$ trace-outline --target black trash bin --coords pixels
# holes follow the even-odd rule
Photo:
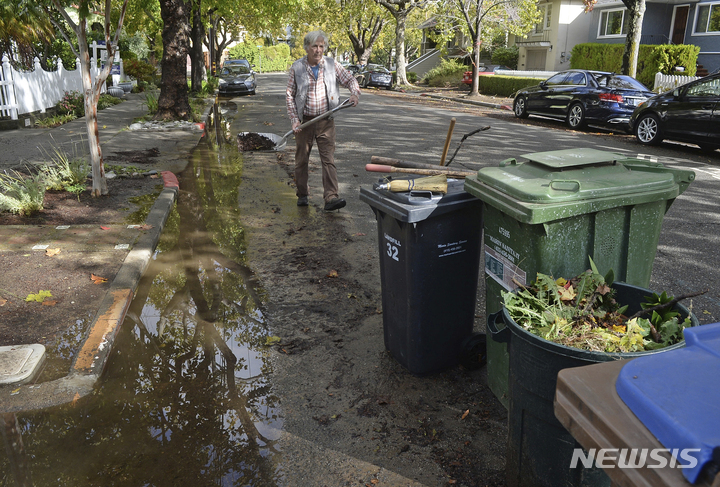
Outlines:
[[[477,290],[482,229],[482,202],[463,190],[463,180],[448,179],[448,194],[433,193],[426,191],[395,192],[374,188],[361,188],[360,199],[370,205],[377,219],[379,248],[385,347],[397,361],[415,375],[431,374],[457,365],[462,356],[462,342],[472,335]]]
[[[555,397],[558,373],[564,369],[583,366],[595,363],[641,357],[685,347],[685,341],[652,351],[617,353],[584,350],[551,342],[531,333],[514,321],[505,306],[501,311],[488,316],[488,329],[498,341],[509,344],[509,379],[510,399],[508,420],[507,485],[518,487],[611,487],[610,479],[601,468],[585,468],[581,465],[570,468],[575,449],[581,447],[555,416],[553,401]],[[612,286],[617,292],[615,299],[622,305],[629,305],[626,313],[630,316],[640,310],[646,296],[653,295],[652,290],[616,281]],[[692,327],[699,326],[698,318],[680,303],[674,305],[681,321],[689,316]],[[506,325],[498,328],[497,323]]]

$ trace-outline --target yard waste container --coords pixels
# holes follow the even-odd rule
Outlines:
[[[613,269],[616,280],[643,287],[648,287],[663,218],[674,199],[683,192],[694,178],[694,172],[665,167],[661,164],[588,148],[526,154],[500,162],[498,167],[488,167],[465,179],[465,190],[485,202],[483,211],[485,256],[486,314],[496,313],[502,309],[501,290],[510,291],[517,287],[515,283],[530,284],[539,272],[555,276],[575,276],[588,269],[591,257],[602,275]],[[487,342],[487,370],[489,387],[507,409],[509,404],[508,389],[508,347],[489,336]]]
[[[385,347],[397,361],[416,376],[431,374],[457,365],[462,355],[462,342],[472,335],[477,294],[482,226],[482,202],[463,190],[463,180],[449,179],[447,194],[424,191],[394,192],[376,188],[361,188],[360,200],[369,204],[377,218]]]
[[[531,333],[516,323],[505,308],[488,317],[488,327],[494,339],[509,345],[509,381],[508,442],[506,470],[508,486],[547,487],[563,486],[568,487],[591,487],[610,486],[611,482],[603,470],[595,467],[587,468],[580,464],[570,469],[574,449],[581,447],[555,416],[553,404],[557,383],[557,376],[560,370],[602,362],[652,355],[684,347],[685,341],[654,351],[623,353],[596,352],[561,345],[544,339]],[[640,310],[645,297],[654,294],[650,290],[616,281],[612,286],[616,291],[615,299],[621,305],[629,305],[625,315],[630,316]],[[673,309],[680,313],[679,320],[690,317],[692,327],[700,325],[697,319],[684,305],[676,304]],[[496,327],[501,322],[505,327]]]
[[[685,347],[637,358],[562,370],[558,375],[554,409],[556,417],[573,435],[586,451],[595,450],[595,459],[615,484],[654,487],[709,486],[720,480],[720,430],[717,426],[720,415],[720,388],[707,386],[716,383],[720,373],[720,322],[687,329],[684,333]],[[610,450],[604,461],[598,461],[598,452],[602,449]],[[629,463],[639,468],[621,468]]]

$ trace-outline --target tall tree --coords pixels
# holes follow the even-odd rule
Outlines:
[[[0,61],[5,54],[13,65],[31,68],[35,57],[42,59],[37,48],[38,44],[47,45],[51,42],[54,35],[54,30],[48,16],[44,14],[40,6],[36,4],[23,4],[19,9],[15,2],[0,0]]]
[[[88,30],[88,19],[92,11],[99,6],[90,0],[81,0],[73,3],[77,8],[77,23],[68,11],[64,0],[50,0],[52,5],[75,34],[78,42],[77,51],[70,39],[66,39],[79,59],[84,99],[85,116],[93,181],[91,195],[98,196],[108,193],[98,129],[97,116],[97,103],[103,86],[110,72],[112,65],[127,8],[128,0],[122,2],[119,11],[115,13],[117,20],[117,24],[111,25],[111,17],[114,13],[111,0],[104,0],[104,20],[103,29],[105,38],[108,61],[93,83],[90,70],[91,66],[87,34]],[[64,33],[63,29],[58,26],[57,31]]]
[[[190,58],[191,62],[191,92],[199,92],[202,87],[202,81],[204,77],[204,60],[202,47],[205,36],[205,26],[203,21],[202,8],[202,0],[195,0],[193,3],[192,13]]]
[[[347,34],[359,64],[363,65],[367,64],[372,52],[373,47],[384,27],[388,23],[388,19],[383,16],[375,3],[359,2],[351,0],[341,0],[341,9],[344,14],[344,18]]]
[[[454,8],[454,12],[460,15],[460,21],[456,20],[456,16],[452,14],[449,17],[449,26],[463,25],[472,40],[473,80],[470,96],[477,96],[479,92],[479,84],[478,73],[480,62],[480,54],[484,36],[483,31],[489,36],[495,26],[500,24],[502,28],[513,34],[523,34],[529,31],[540,18],[539,13],[534,0],[452,0],[451,4]]]
[[[646,5],[646,0],[621,0],[627,9],[627,14],[625,20],[628,24],[628,28],[626,38],[621,70],[622,74],[628,75],[632,77],[636,77],[637,71],[637,64],[639,52],[640,39],[642,34],[642,27]],[[598,0],[584,0],[586,13],[592,11]]]
[[[380,5],[387,9],[394,19],[396,23],[395,30],[396,71],[397,84],[401,85],[410,85],[407,79],[406,68],[405,45],[405,35],[406,25],[408,17],[413,10],[423,8],[432,0],[374,0]]]
[[[189,50],[191,2],[183,0],[160,0],[160,7],[163,24],[162,36],[163,44],[163,51],[160,95],[158,99],[158,109],[154,117],[155,120],[190,120],[192,115],[189,101],[187,79],[187,58]]]

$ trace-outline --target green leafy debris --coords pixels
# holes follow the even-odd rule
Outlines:
[[[624,316],[627,306],[621,306],[615,299],[615,291],[611,286],[614,277],[612,270],[603,277],[591,260],[591,269],[569,280],[562,278],[556,280],[551,276],[539,273],[532,286],[519,288],[516,292],[502,292],[505,307],[514,321],[526,330],[547,340],[563,345],[591,351],[616,352],[635,352],[659,349],[680,342],[683,338],[682,330],[691,323],[689,317],[680,323],[678,312],[670,307],[652,311],[650,318]],[[646,303],[640,303],[643,309],[653,308],[661,304],[672,304],[673,298],[664,292],[660,295],[654,294],[645,298]]]
[[[28,302],[37,302],[41,303],[47,298],[52,297],[52,295],[50,291],[46,290],[40,290],[39,293],[35,294],[30,294],[26,297],[25,301]]]

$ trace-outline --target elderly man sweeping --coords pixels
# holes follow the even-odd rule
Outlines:
[[[290,70],[286,93],[287,110],[296,139],[295,172],[297,206],[307,206],[309,202],[308,173],[309,156],[314,143],[317,142],[318,151],[322,164],[322,177],[324,205],[324,211],[338,210],[346,205],[346,201],[339,197],[337,172],[334,160],[335,142],[335,122],[331,116],[300,129],[301,124],[338,107],[339,103],[339,84],[347,88],[352,92],[348,102],[355,107],[359,101],[360,89],[352,74],[331,58],[323,55],[328,46],[328,36],[320,30],[308,33],[304,39],[304,45],[307,55],[293,63]]]

